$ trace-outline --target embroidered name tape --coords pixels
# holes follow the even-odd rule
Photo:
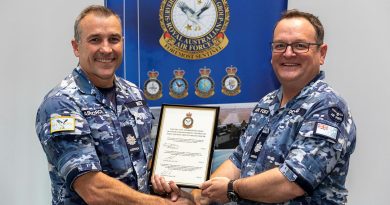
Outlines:
[[[315,132],[314,132],[315,134],[323,136],[333,140],[336,141],[338,132],[338,129],[335,127],[321,123],[316,123]]]
[[[59,117],[54,117],[50,119],[50,133],[52,133],[62,131],[74,131],[75,129],[75,118],[70,116],[57,116]]]
[[[302,116],[306,113],[306,109],[300,108],[296,108],[298,109],[292,109],[288,111],[288,114],[291,115],[295,114],[298,115]]]
[[[270,112],[270,110],[265,108],[261,108],[257,107],[259,108],[255,108],[254,112],[257,113],[264,114],[262,115],[268,116]]]
[[[98,109],[94,110],[85,110],[84,109],[83,114],[85,117],[94,116],[105,114],[104,113],[103,109]]]
[[[138,107],[146,105],[146,102],[143,100],[137,100],[139,101],[134,101],[127,103],[127,105],[129,108]]]

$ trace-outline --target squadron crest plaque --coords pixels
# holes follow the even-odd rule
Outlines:
[[[188,94],[188,83],[186,79],[184,79],[185,70],[184,72],[184,70],[176,69],[178,70],[174,70],[174,77],[170,82],[169,88],[170,90],[169,95],[175,98],[180,99],[186,97]]]
[[[149,79],[145,81],[144,86],[144,93],[146,98],[150,100],[156,100],[162,97],[162,84],[157,78],[159,74],[159,72],[153,70],[148,72]]]
[[[231,66],[226,68],[227,75],[222,79],[222,93],[223,93],[228,96],[234,96],[240,93],[241,91],[241,82],[240,78],[236,75],[238,69],[235,67]]]

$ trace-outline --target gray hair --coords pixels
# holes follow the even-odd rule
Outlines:
[[[91,13],[98,16],[106,17],[115,16],[118,18],[119,22],[121,22],[120,18],[115,12],[110,9],[100,5],[92,5],[90,6],[89,6],[83,10],[81,12],[76,19],[74,25],[74,39],[78,42],[80,42],[81,28],[80,30],[79,25],[82,19],[86,16]]]

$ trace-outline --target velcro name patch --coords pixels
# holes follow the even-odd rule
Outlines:
[[[74,131],[75,129],[75,118],[70,116],[58,116],[50,119],[50,133],[53,133],[63,131]]]

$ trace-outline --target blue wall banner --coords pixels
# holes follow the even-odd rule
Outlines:
[[[134,83],[143,89],[149,105],[153,107],[159,107],[162,103],[185,104],[230,104],[256,102],[267,93],[277,88],[279,85],[273,73],[270,62],[271,56],[270,44],[272,37],[274,24],[287,7],[287,0],[247,0],[243,1],[235,0],[135,0],[128,1],[121,0],[106,0],[105,4],[120,15],[123,25],[125,42],[123,63],[117,74]]]

